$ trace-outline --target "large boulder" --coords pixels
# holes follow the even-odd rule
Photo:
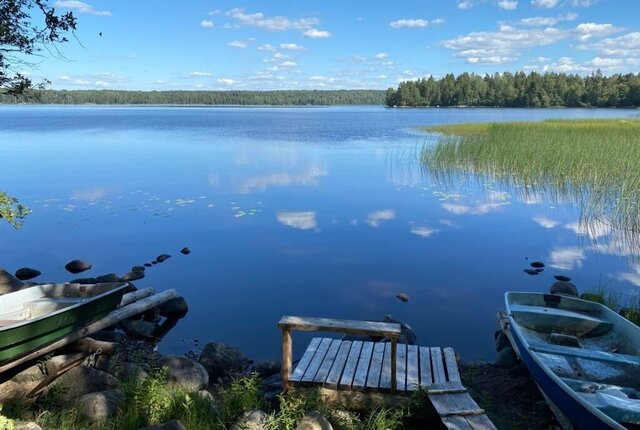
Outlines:
[[[24,284],[19,280],[11,274],[3,269],[0,268],[0,295],[10,293],[18,290],[22,288]]]
[[[156,324],[147,321],[135,320],[124,320],[120,322],[120,325],[125,332],[129,335],[134,337],[145,338],[151,338],[156,329]]]
[[[79,260],[73,260],[65,265],[65,269],[71,273],[74,274],[80,273],[90,269],[92,266],[92,264],[85,261]]]
[[[167,318],[181,318],[185,316],[188,311],[188,305],[184,297],[175,297],[159,305],[160,316],[161,315]]]
[[[209,372],[210,381],[216,381],[220,378],[223,378],[230,374],[242,372],[251,362],[240,350],[225,344],[213,342],[209,342],[205,346],[199,358],[199,362]]]
[[[333,428],[329,421],[318,411],[308,411],[305,415],[296,428],[296,430],[333,430]]]
[[[118,388],[121,384],[119,380],[113,376],[103,371],[97,370],[88,366],[81,365],[73,368],[56,380],[52,385],[61,386],[61,400],[65,402],[73,402],[77,398],[86,394]]]
[[[74,407],[82,418],[89,423],[94,424],[103,422],[108,418],[116,414],[124,403],[125,397],[122,391],[118,389],[111,389],[105,391],[88,393],[78,398],[74,401]]]
[[[496,366],[509,369],[514,367],[518,365],[519,363],[517,356],[511,346],[509,346],[504,348],[497,352],[495,362]]]
[[[417,337],[409,325],[401,321],[395,319],[389,315],[385,315],[383,318],[383,322],[388,323],[397,323],[401,325],[401,334],[398,340],[398,343],[402,343],[411,345],[415,345],[417,341]]]
[[[571,296],[578,297],[578,289],[574,284],[570,282],[559,281],[554,283],[550,288],[550,293],[553,294],[566,295]]]
[[[186,430],[185,426],[183,425],[181,421],[177,420],[172,420],[162,424],[149,426],[138,429],[140,430]]]
[[[29,280],[41,275],[40,271],[32,268],[26,267],[25,267],[18,269],[15,273],[15,277],[22,281]]]
[[[115,368],[114,375],[122,381],[133,380],[137,381],[141,381],[147,378],[148,374],[144,369],[138,365],[134,363],[129,362],[125,362]]]
[[[158,361],[158,365],[167,369],[167,379],[169,383],[190,392],[197,391],[207,386],[209,382],[209,375],[207,371],[201,364],[182,356],[164,356]]]
[[[267,414],[261,410],[255,409],[245,411],[242,415],[237,421],[231,428],[231,430],[267,430]]]

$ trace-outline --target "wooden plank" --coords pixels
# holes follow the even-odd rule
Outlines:
[[[314,355],[302,378],[301,377],[301,382],[312,382],[321,365],[324,358],[333,339],[329,338],[322,338],[322,339]]]
[[[338,332],[362,335],[387,337],[392,338],[398,338],[401,332],[400,324],[394,323],[390,323],[323,318],[304,317],[292,316],[283,316],[278,325],[281,329],[286,329],[308,331],[325,331]]]
[[[285,328],[282,332],[282,357],[281,376],[283,383],[283,389],[286,393],[288,391],[290,386],[289,382],[291,373],[292,361],[292,341],[291,332]]]
[[[352,345],[352,341],[343,341],[337,354],[325,383],[325,386],[332,389],[337,389],[351,349]]]
[[[374,343],[372,342],[364,342],[360,355],[356,371],[352,385],[352,389],[364,389],[366,384],[366,380],[373,351]]]
[[[427,347],[419,347],[419,354],[420,376],[420,386],[424,388],[429,387],[433,384],[433,380],[431,364],[430,353],[430,349]]]
[[[312,339],[309,345],[304,353],[292,375],[290,376],[289,380],[293,382],[299,382],[302,378],[309,364],[313,358],[322,339],[322,338],[317,337]]]
[[[419,379],[419,371],[418,350],[418,346],[414,345],[407,345],[407,376],[406,387],[407,391],[415,391],[418,387],[420,382]]]
[[[379,386],[380,378],[382,368],[383,358],[385,347],[386,342],[377,342],[374,347],[374,348],[367,378],[366,387],[378,390]]]
[[[484,413],[484,412],[471,397],[468,393],[452,393],[434,394],[430,393],[429,397],[436,410],[440,416],[461,415],[476,415]]]
[[[460,376],[454,350],[450,347],[445,347],[447,348],[443,348],[444,359],[448,376],[448,380],[454,382],[460,382]]]
[[[391,346],[389,342],[385,342],[385,349],[383,358],[383,362],[379,386],[382,389],[391,389]]]
[[[446,382],[446,376],[445,374],[441,348],[437,347],[430,347],[431,357],[431,363],[433,371],[434,383],[439,384]]]
[[[335,338],[331,343],[328,350],[316,375],[313,381],[318,382],[324,384],[327,378],[339,349],[342,341]]]
[[[356,370],[360,355],[364,342],[360,341],[353,341],[342,376],[340,380],[339,388],[344,389],[350,390],[351,389]]]
[[[407,352],[407,344],[398,344],[397,349],[397,357],[396,380],[396,389],[401,392],[404,392],[406,389],[406,380],[407,372],[406,374]]]
[[[465,416],[465,420],[466,419],[470,425],[472,429],[477,430],[497,430],[494,424],[490,420],[486,414],[482,414],[480,415],[475,415]]]
[[[443,417],[442,422],[448,430],[473,430],[473,428],[468,421],[464,416],[452,416],[448,417]]]

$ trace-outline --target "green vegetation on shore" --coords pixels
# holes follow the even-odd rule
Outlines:
[[[0,219],[3,219],[16,228],[20,228],[22,225],[22,220],[30,213],[30,209],[20,204],[17,199],[6,194],[0,191]]]
[[[0,103],[6,104],[21,103],[46,104],[107,104],[198,105],[293,105],[297,106],[314,105],[384,105],[385,93],[381,90],[293,90],[271,91],[136,91],[114,90],[35,90],[30,92],[24,97],[17,98],[8,93],[0,93]]]
[[[617,230],[619,238],[636,249],[640,240],[640,119],[608,119],[604,120],[550,120],[539,122],[524,122],[450,125],[429,127],[424,130],[444,134],[437,143],[423,148],[422,159],[431,173],[441,180],[460,174],[473,174],[491,180],[503,181],[526,195],[540,193],[557,202],[574,202],[582,208],[583,221],[594,221]]]
[[[640,107],[640,74],[632,74],[604,76],[599,71],[585,77],[560,73],[549,73],[541,74],[534,72],[527,74],[521,71],[514,74],[507,72],[484,76],[466,73],[456,76],[449,74],[437,80],[432,76],[414,81],[403,81],[395,91],[392,87],[387,90],[385,102],[387,106],[427,106],[522,107]]]

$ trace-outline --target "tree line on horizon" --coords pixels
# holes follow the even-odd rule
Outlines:
[[[264,91],[148,91],[110,90],[36,90],[30,92],[24,97],[16,97],[6,92],[0,94],[0,103],[9,104],[19,103],[42,104],[110,104],[171,105],[294,105],[298,106],[313,105],[383,105],[385,101],[385,90],[286,90]]]
[[[550,72],[542,74],[535,72],[527,74],[521,71],[514,73],[500,73],[481,75],[463,73],[457,76],[448,74],[438,80],[432,76],[412,81],[401,82],[397,89],[389,88],[386,93],[385,104],[390,107],[447,106],[502,107],[640,107],[640,74],[616,74],[605,77],[599,70],[588,76]]]

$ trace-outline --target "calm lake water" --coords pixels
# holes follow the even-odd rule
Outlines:
[[[147,270],[146,278],[135,283],[140,287],[175,288],[188,299],[191,310],[160,346],[165,352],[182,353],[209,340],[232,344],[256,360],[280,357],[279,318],[284,314],[359,319],[381,319],[386,313],[411,325],[423,345],[453,346],[467,360],[492,359],[496,312],[503,308],[503,295],[506,290],[547,291],[556,273],[570,276],[581,291],[607,283],[627,297],[640,286],[640,271],[628,254],[608,245],[615,235],[605,228],[587,228],[579,223],[580,209],[574,202],[550,202],[543,192],[526,192],[480,178],[461,177],[441,183],[419,163],[420,150],[437,138],[420,132],[418,126],[462,122],[637,116],[637,111],[615,110],[436,109],[392,110],[376,107],[294,108],[48,107],[0,107],[0,188],[33,209],[20,231],[0,222],[0,266],[11,272],[26,265],[44,272],[37,280],[61,282],[75,278],[63,269],[68,261],[78,258],[93,262],[93,268],[80,276],[128,272],[132,266],[150,261],[163,252],[174,257]],[[522,272],[534,259],[545,262],[548,268],[536,277]],[[297,354],[302,352],[308,334],[295,333],[293,346]],[[407,304],[394,297],[401,292],[409,295]],[[193,251],[187,257],[178,252],[186,245]]]

